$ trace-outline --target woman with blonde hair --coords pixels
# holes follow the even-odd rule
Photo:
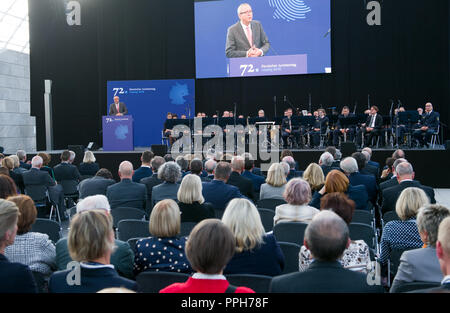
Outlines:
[[[70,255],[72,259],[77,262],[70,263],[71,269],[54,273],[50,278],[49,285],[49,293],[94,293],[105,288],[122,287],[137,291],[137,286],[135,282],[119,276],[113,265],[110,264],[111,253],[115,250],[113,224],[112,217],[103,210],[90,210],[77,213],[71,220],[67,242]],[[76,270],[79,274],[78,278],[73,274]]]
[[[409,187],[402,191],[396,203],[395,211],[400,219],[388,222],[383,229],[380,245],[380,256],[379,261],[381,264],[385,264],[389,258],[390,254],[393,249],[412,249],[421,248],[423,244],[418,229],[416,219],[417,214],[420,208],[430,204],[429,198],[422,189],[415,187]]]
[[[233,199],[228,205],[222,217],[222,222],[230,228],[236,240],[236,253],[228,264],[224,271],[225,274],[256,274],[261,275],[276,276],[281,274],[284,267],[285,259],[280,247],[272,233],[266,234],[263,227],[259,213],[255,206],[248,199]]]
[[[141,239],[136,242],[136,250],[134,264],[134,272],[136,276],[140,273],[146,271],[155,271],[176,272],[191,273],[192,269],[185,255],[184,251],[187,237],[179,237],[181,220],[179,207],[174,200],[167,199],[158,202],[153,208],[150,216],[149,229],[151,236],[147,238]]]
[[[1,160],[1,166],[7,169],[8,169],[9,175],[14,182],[16,186],[21,193],[24,193],[24,184],[22,175],[14,171],[15,167],[15,160],[10,156],[6,157]]]
[[[325,178],[323,172],[321,168],[318,164],[314,163],[311,163],[307,168],[303,174],[303,179],[309,183],[312,192],[316,192],[320,191],[323,187],[325,183]]]
[[[205,202],[204,198],[202,194],[202,184],[201,180],[199,176],[194,174],[187,174],[183,179],[177,193],[177,198],[179,202],[179,206],[181,213],[181,222],[199,222],[204,219],[215,218],[215,213],[214,209],[211,204]]]
[[[260,194],[260,200],[265,199],[279,199],[283,200],[283,195],[287,182],[285,170],[281,163],[273,163],[270,167],[266,179],[266,183],[261,185]]]
[[[100,168],[98,163],[96,163],[96,159],[93,152],[89,151],[86,151],[84,155],[83,162],[79,164],[79,171],[81,175],[86,176],[93,176],[97,173]]]
[[[332,170],[327,174],[324,186],[320,191],[314,193],[311,201],[310,205],[320,210],[320,203],[321,199],[325,194],[338,192],[341,193],[345,193],[349,198],[355,202],[356,206],[355,210],[367,210],[368,198],[368,194],[366,189],[364,185],[358,185],[356,186],[350,185],[350,182],[348,178],[345,174],[338,170]]]

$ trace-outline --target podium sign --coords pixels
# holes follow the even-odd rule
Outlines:
[[[103,116],[102,122],[103,128],[103,151],[134,151],[133,132],[133,119],[131,115],[126,116]]]

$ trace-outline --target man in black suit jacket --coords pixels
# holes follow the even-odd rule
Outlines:
[[[227,182],[228,186],[229,185],[237,186],[242,195],[246,196],[246,197],[255,202],[256,201],[255,196],[253,190],[253,185],[251,180],[242,176],[241,175],[244,169],[244,158],[240,156],[235,156],[237,157],[233,157],[231,162],[232,170],[231,174]]]
[[[141,179],[140,183],[145,185],[147,190],[147,203],[146,201],[147,207],[146,206],[147,212],[150,212],[151,207],[152,189],[154,187],[164,182],[158,178],[158,171],[161,166],[165,163],[165,159],[164,158],[159,156],[155,156],[152,160],[151,163],[151,167],[153,172],[152,176]]]
[[[344,251],[350,246],[349,230],[347,224],[335,213],[329,210],[324,210],[314,216],[313,220],[309,224],[305,231],[304,246],[310,250],[315,259],[306,271],[293,273],[279,276],[273,278],[270,287],[270,292],[279,293],[363,293],[382,292],[382,286],[369,286],[366,275],[343,268],[342,264],[338,261]]]
[[[196,158],[195,158],[189,163],[190,172],[185,173],[188,174],[193,174],[198,175],[202,182],[208,182],[212,180],[214,178],[207,177],[210,175],[205,176],[201,175],[203,174],[203,163],[200,159]]]
[[[372,106],[370,110],[370,114],[367,119],[366,123],[362,125],[362,128],[358,132],[357,139],[357,143],[361,146],[362,136],[366,137],[364,142],[365,146],[372,146],[372,141],[375,136],[380,137],[381,135],[381,140],[383,139],[382,135],[383,120],[382,116],[378,112],[379,110],[377,106]]]
[[[392,177],[389,179],[385,181],[380,184],[380,190],[382,191],[388,188],[393,187],[398,185],[397,175],[395,169],[399,164],[403,162],[407,162],[407,160],[402,158],[400,158],[395,161],[392,167]]]
[[[70,180],[79,181],[81,177],[77,167],[74,165],[70,164],[70,152],[67,150],[62,152],[61,157],[61,163],[54,167],[54,172],[56,181],[60,182],[64,180]]]
[[[110,104],[109,113],[110,117],[112,115],[118,116],[127,115],[128,113],[128,111],[126,105],[122,102],[119,101],[119,97],[115,95],[114,99],[114,103]]]
[[[139,209],[144,210],[146,206],[145,206],[147,197],[145,185],[139,183],[135,183],[131,181],[133,174],[133,165],[128,161],[123,161],[119,166],[119,175],[122,181],[108,187],[106,195],[110,203],[112,209],[119,207],[131,207]]]
[[[79,189],[80,199],[83,199],[89,196],[100,194],[102,195],[106,195],[107,187],[108,187],[116,183],[115,182],[111,173],[108,169],[103,168],[98,171],[94,177],[81,181],[79,185]]]
[[[25,169],[27,170],[31,169],[31,164],[27,164],[26,162],[27,156],[25,151],[23,150],[18,150],[16,153],[17,157],[18,156],[20,164],[20,167]]]
[[[414,178],[414,173],[413,168],[411,164],[407,162],[401,162],[396,168],[397,178],[399,185],[392,187],[383,190],[383,194],[382,211],[383,214],[388,211],[395,210],[396,202],[402,191],[409,187],[416,187],[422,189],[427,195],[430,200],[430,203],[436,203],[435,196],[433,188],[426,186],[421,185],[419,182],[413,180]]]
[[[439,126],[440,114],[434,111],[431,103],[427,103],[425,106],[425,111],[420,122],[419,127],[421,127],[413,132],[413,137],[419,142],[419,146],[422,147],[426,144],[429,144],[430,140],[432,136],[437,130]]]
[[[154,155],[152,151],[144,151],[141,156],[141,163],[142,161],[141,167],[140,167],[135,171],[133,176],[132,181],[135,182],[139,183],[142,179],[147,177],[152,176],[151,161],[153,159]]]

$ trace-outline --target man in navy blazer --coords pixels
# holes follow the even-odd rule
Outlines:
[[[358,170],[358,165],[356,161],[353,157],[348,157],[340,162],[340,167],[348,177],[351,185],[354,186],[360,185],[364,185],[367,191],[369,200],[373,203],[375,203],[377,197],[378,189],[374,175],[367,175],[361,174]]]
[[[128,161],[123,161],[119,167],[119,175],[122,181],[108,187],[107,190],[106,195],[110,203],[112,209],[119,207],[131,207],[143,210],[145,210],[145,206],[147,197],[146,192],[146,188],[144,184],[136,183],[132,182],[131,178],[133,174],[133,165]]]
[[[254,173],[253,174],[254,166],[254,160],[246,155],[244,163],[244,170],[241,175],[246,178],[250,179],[252,181],[255,194],[259,196],[261,185],[265,183],[265,179],[261,176]]]
[[[232,169],[230,164],[226,162],[219,162],[216,167],[214,174],[214,179],[210,182],[204,182],[202,191],[205,202],[211,203],[215,209],[224,210],[226,207],[229,201],[235,198],[244,198],[237,187],[226,184],[231,174]]]
[[[153,152],[149,151],[144,151],[141,156],[141,160],[142,164],[134,173],[132,179],[133,182],[139,183],[142,179],[147,177],[152,176],[152,172],[151,165],[150,163],[154,156]]]
[[[432,135],[438,130],[439,124],[440,114],[434,111],[431,103],[427,103],[425,106],[425,111],[423,115],[419,125],[421,129],[415,130],[414,129],[413,136],[419,143],[419,146],[422,147],[430,142]]]
[[[110,186],[116,183],[113,179],[111,172],[107,169],[103,168],[98,171],[94,177],[86,179],[80,182],[79,187],[79,191],[80,199],[86,198],[86,197],[99,194],[106,195],[107,189]]]
[[[16,153],[17,157],[19,158],[20,166],[20,167],[25,169],[27,170],[31,169],[31,164],[27,164],[26,162],[27,156],[26,152],[23,150],[18,150]]]
[[[270,292],[277,293],[382,293],[384,289],[380,286],[372,286],[368,284],[368,278],[366,274],[345,269],[339,261],[345,249],[349,247],[351,241],[347,224],[335,213],[329,210],[324,210],[314,216],[313,220],[309,224],[305,231],[304,246],[309,249],[314,256],[314,260],[306,271],[293,273],[279,276],[273,278],[270,287]]]
[[[62,152],[61,157],[61,163],[54,167],[54,172],[56,181],[60,183],[61,181],[65,180],[72,180],[79,181],[81,177],[77,167],[74,165],[70,164],[70,152],[67,150]]]

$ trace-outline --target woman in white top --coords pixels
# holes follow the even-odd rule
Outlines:
[[[348,248],[344,252],[339,261],[343,266],[343,267],[354,271],[358,271],[366,273],[368,272],[368,265],[370,262],[369,246],[362,240],[352,240]],[[325,195],[321,200],[321,210],[332,210],[344,220],[348,224],[350,224],[355,208],[355,202],[347,197],[349,196],[342,193],[331,193]],[[314,260],[309,250],[304,246],[302,246],[299,255],[299,271],[305,271]]]
[[[260,200],[265,199],[279,199],[283,200],[283,195],[287,181],[283,165],[280,163],[275,163],[270,166],[266,179],[266,183],[261,185],[260,192]]]
[[[280,222],[300,222],[309,223],[312,219],[319,211],[315,208],[308,205],[311,199],[311,190],[309,184],[304,180],[300,178],[293,178],[287,184],[283,196],[287,203],[276,207],[274,219],[274,225]]]

